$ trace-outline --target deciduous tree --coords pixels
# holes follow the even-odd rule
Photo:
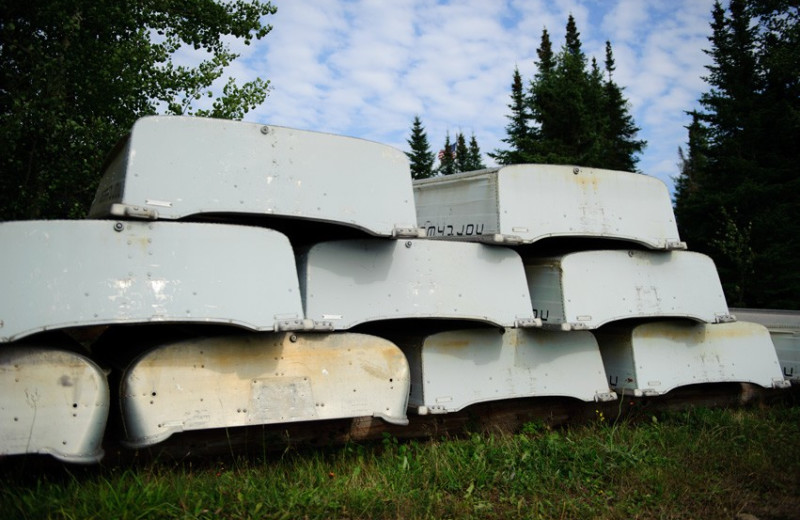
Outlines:
[[[103,159],[117,140],[127,132],[137,118],[154,113],[187,114],[240,119],[243,114],[265,100],[269,83],[261,78],[240,85],[230,79],[219,94],[212,87],[238,55],[231,47],[234,40],[246,44],[266,36],[272,28],[263,19],[277,11],[269,2],[258,0],[238,0],[222,3],[211,0],[177,1],[52,0],[45,2],[10,0],[3,3],[0,31],[0,219],[83,217],[93,196]],[[174,57],[188,50],[198,55],[198,66],[178,64]],[[211,97],[210,106],[202,107],[200,101]]]

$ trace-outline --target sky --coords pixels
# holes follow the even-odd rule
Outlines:
[[[271,91],[263,105],[245,115],[246,121],[340,134],[367,139],[409,151],[408,140],[414,116],[420,116],[433,151],[441,149],[448,131],[452,142],[460,132],[469,140],[473,132],[483,153],[504,147],[513,68],[518,67],[526,84],[534,75],[536,50],[544,27],[549,32],[554,50],[562,48],[568,14],[574,16],[585,55],[603,65],[605,40],[611,41],[616,64],[614,79],[624,90],[632,116],[641,130],[638,137],[648,143],[637,164],[640,171],[663,180],[671,190],[678,171],[678,146],[686,147],[688,118],[685,112],[698,107],[697,99],[708,87],[702,78],[710,61],[702,49],[707,49],[713,0],[323,0],[271,0],[279,11],[266,19],[274,28],[265,38],[246,47],[233,41],[232,48],[241,54],[227,72],[241,82],[259,77],[270,80]]]

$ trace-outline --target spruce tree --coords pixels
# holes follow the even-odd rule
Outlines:
[[[600,109],[604,122],[604,133],[608,140],[604,144],[604,152],[600,161],[605,168],[627,171],[634,171],[638,160],[638,155],[644,149],[646,142],[635,138],[640,129],[636,126],[629,112],[627,100],[623,97],[622,88],[613,81],[613,73],[615,66],[611,43],[606,40],[606,52],[605,63],[606,79],[604,87],[603,103]]]
[[[589,123],[591,119],[586,106],[586,98],[591,86],[586,69],[587,63],[573,15],[569,15],[566,28],[565,43],[557,59],[555,74],[555,85],[557,100],[542,117],[541,126],[541,133],[544,139],[553,148],[552,161],[561,164],[584,164],[592,143],[589,134],[592,130]]]
[[[596,60],[593,56],[587,79],[583,100],[585,119],[583,124],[587,143],[585,148],[575,162],[576,164],[589,165],[597,165],[602,164],[606,167],[613,138],[609,131],[610,127],[608,115],[606,111],[606,102],[603,73]]]
[[[455,150],[455,145],[451,144],[450,139],[449,132],[447,132],[443,149],[439,153],[439,159],[440,163],[437,171],[443,175],[451,175],[456,173]]]
[[[506,127],[507,137],[501,140],[510,146],[509,150],[496,149],[488,154],[500,164],[507,165],[527,162],[527,151],[530,146],[530,120],[529,103],[523,85],[522,78],[517,67],[515,67],[511,88],[511,102],[508,106],[512,113],[508,116],[509,123]]]
[[[481,153],[475,134],[473,133],[469,142],[468,157],[468,162],[466,171],[471,171],[485,169],[486,167],[482,160]]]
[[[530,144],[527,150],[531,162],[548,163],[558,163],[557,143],[554,139],[552,130],[559,109],[560,97],[558,82],[556,71],[557,61],[548,32],[545,27],[542,32],[537,52],[537,71],[531,84],[528,100],[530,108],[532,127]]]
[[[460,131],[457,135],[455,149],[455,166],[457,172],[462,172],[469,171],[469,153],[464,135]]]
[[[570,15],[567,22],[565,42],[558,54],[554,53],[547,28],[543,29],[537,53],[537,69],[528,92],[522,92],[522,80],[516,68],[512,85],[510,123],[506,128],[507,136],[503,141],[510,145],[510,150],[496,150],[488,155],[501,164],[521,162],[572,164],[619,170],[633,170],[646,143],[635,138],[639,128],[635,125],[621,87],[613,79],[614,62],[610,41],[606,46],[605,74],[594,57],[589,63],[583,51],[579,33],[574,18]]]
[[[689,129],[689,155],[676,185],[675,209],[682,238],[694,249],[711,256],[717,265],[729,303],[742,306],[800,308],[800,275],[795,265],[800,252],[800,177],[798,171],[798,143],[800,139],[800,84],[797,73],[800,68],[800,19],[797,7],[785,2],[766,2],[755,0],[731,0],[727,12],[717,1],[712,10],[710,48],[707,52],[712,59],[705,80],[710,88],[700,96],[701,109]],[[698,148],[697,135],[704,135],[705,144]]]
[[[411,135],[407,142],[410,148],[411,152],[406,152],[410,162],[410,167],[412,179],[422,179],[432,177],[434,174],[433,168],[435,156],[431,150],[426,133],[419,116],[415,116],[412,126]]]
[[[703,176],[708,169],[708,137],[706,127],[700,124],[698,111],[691,111],[687,113],[693,118],[691,124],[686,127],[688,132],[688,145],[686,153],[680,146],[678,151],[680,171],[678,176],[675,180],[675,188],[674,193],[675,209],[679,224],[685,221],[693,220],[701,215],[692,215],[688,214],[684,217],[683,212],[691,211],[691,204],[704,183]]]

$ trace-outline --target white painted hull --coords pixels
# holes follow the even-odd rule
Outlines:
[[[164,222],[66,221],[23,221],[0,223],[0,242],[4,251],[0,258],[0,286],[4,289],[0,302],[0,343],[14,341],[40,331],[96,325],[170,322],[231,325],[261,331],[301,329],[305,327],[293,251],[287,238],[280,233],[267,229],[232,225]]]
[[[680,241],[669,194],[665,185],[656,178],[635,173],[560,165],[522,164],[415,181],[414,190],[419,225],[425,229],[428,236],[461,240],[530,244],[546,238],[557,237],[599,238],[631,241],[653,249],[685,249],[686,245]]]
[[[21,345],[5,345],[0,348],[0,454],[7,455],[31,453],[48,454],[60,460],[77,463],[95,463],[103,457],[102,441],[110,407],[109,389],[105,373],[94,363],[80,354],[55,348]]]
[[[796,384],[800,383],[800,311],[784,310],[738,309],[731,309],[738,319],[759,323],[769,330],[785,379]]]
[[[681,386],[708,383],[739,382],[751,383],[767,388],[784,388],[788,386],[782,375],[780,366],[768,330],[761,325],[745,322],[710,324],[676,320],[647,323],[633,326],[623,326],[613,330],[600,332],[597,336],[610,385],[619,393],[638,395],[661,395]]]
[[[591,333],[586,331],[562,332],[520,329],[467,329],[434,334],[405,349],[411,366],[412,380],[411,407],[421,414],[455,412],[476,403],[506,399],[549,396],[565,396],[587,401],[601,401],[612,400],[616,397],[609,389],[597,343]]]
[[[135,361],[124,373],[120,391],[122,410],[128,444],[135,447],[152,445],[177,432],[192,430],[368,416],[379,417],[394,423],[405,424],[409,385],[408,365],[401,351],[391,342],[368,335],[348,333],[279,333],[275,334],[252,334],[185,341],[156,348]]]
[[[626,319],[680,317],[708,323],[732,321],[715,267],[711,259],[698,253],[683,251],[592,250],[573,253],[551,258],[526,258],[526,273],[535,312],[546,327],[568,330],[575,329],[595,329],[607,323]]]
[[[414,204],[408,163],[404,153],[389,146],[354,138],[281,127],[204,118],[155,116],[140,119],[104,173],[90,213],[95,218],[121,217],[172,220],[200,214],[223,214],[240,216],[271,216],[331,223],[356,228],[378,236],[416,235]]]
[[[411,318],[473,320],[504,326],[531,326],[539,323],[534,319],[521,257],[514,250],[472,243],[462,243],[417,239],[413,240],[345,240],[319,243],[310,248],[298,261],[298,269],[307,318],[317,323],[325,323],[337,330],[345,330],[362,323]]]

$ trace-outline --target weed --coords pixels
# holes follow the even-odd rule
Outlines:
[[[598,412],[595,420],[585,425],[553,430],[540,421],[526,424],[518,434],[471,435],[465,438],[435,440],[423,443],[403,441],[388,435],[376,444],[347,444],[337,449],[287,451],[276,458],[235,458],[232,464],[172,465],[157,462],[129,468],[99,468],[53,480],[46,472],[37,479],[20,480],[12,474],[0,474],[0,509],[6,518],[310,518],[596,518],[730,518],[741,512],[772,518],[796,516],[800,487],[800,410],[789,405],[739,410],[691,409],[659,415],[655,421],[633,423],[609,419]]]

